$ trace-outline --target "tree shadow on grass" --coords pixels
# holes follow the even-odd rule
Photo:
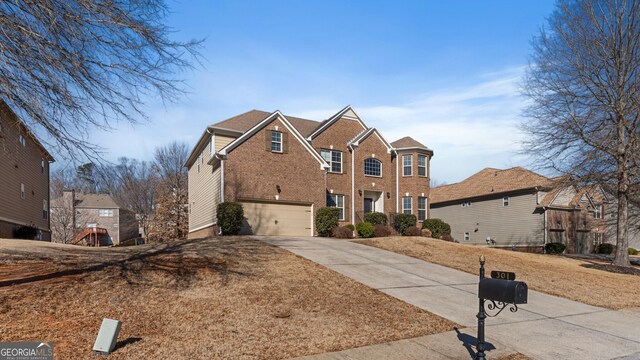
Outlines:
[[[40,274],[0,281],[0,288],[20,284],[24,284],[77,275],[86,275],[104,270],[116,270],[129,284],[136,285],[159,286],[183,287],[189,285],[203,269],[222,275],[225,279],[228,275],[252,276],[251,272],[238,270],[236,265],[241,261],[257,262],[267,260],[276,250],[255,240],[246,240],[235,238],[217,238],[215,239],[197,239],[160,243],[142,247],[134,247],[123,250],[111,248],[97,252],[85,251],[74,251],[76,258],[62,262],[56,262],[55,257],[45,255],[37,259],[44,262],[43,266],[45,270]],[[51,268],[51,263],[68,267],[58,271],[46,271]],[[167,281],[157,281],[158,275]]]

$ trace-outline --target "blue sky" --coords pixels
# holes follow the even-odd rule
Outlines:
[[[524,102],[517,90],[530,53],[530,42],[553,10],[554,2],[545,0],[491,1],[182,1],[168,1],[172,12],[168,19],[177,39],[205,38],[202,66],[182,74],[191,93],[173,103],[161,104],[149,99],[148,108],[150,122],[137,125],[122,124],[112,132],[100,135],[107,147],[107,159],[114,160],[121,156],[150,159],[155,147],[175,140],[184,141],[193,146],[207,125],[252,109],[269,111],[280,110],[285,114],[322,120],[350,103],[369,126],[378,128],[390,142],[408,134],[429,146],[435,153],[431,168],[432,178],[438,182],[457,182],[485,167],[503,168],[527,164],[527,160],[516,154],[523,135],[516,129]]]

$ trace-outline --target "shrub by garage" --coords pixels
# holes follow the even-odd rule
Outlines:
[[[240,203],[232,202],[224,202],[217,205],[217,216],[218,224],[221,229],[222,235],[236,235],[239,233],[242,226],[244,215],[243,207]]]
[[[336,207],[324,207],[317,210],[315,222],[317,231],[319,236],[323,237],[327,237],[331,236],[334,228],[338,227],[338,220],[340,212],[340,209]]]

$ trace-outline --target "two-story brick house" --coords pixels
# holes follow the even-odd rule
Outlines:
[[[340,207],[340,220],[342,224],[362,222],[365,212],[373,211],[391,214],[399,212],[414,213],[422,222],[428,215],[429,181],[429,163],[433,153],[429,148],[408,137],[390,143],[374,128],[369,128],[349,105],[328,119],[321,122],[284,115],[278,111],[271,113],[254,110],[209,126],[202,135],[185,164],[189,171],[189,193],[190,237],[209,236],[217,232],[216,205],[224,200],[242,202],[247,220],[242,232],[256,234],[311,235],[315,233],[314,217],[316,209],[326,206]]]
[[[16,230],[24,226],[29,226],[37,229],[37,239],[50,241],[51,237],[49,218],[49,164],[55,160],[37,138],[8,106],[0,100],[0,238],[13,238]]]

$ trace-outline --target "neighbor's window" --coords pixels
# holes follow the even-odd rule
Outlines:
[[[601,219],[602,217],[602,205],[596,205],[594,208],[594,219]]]
[[[602,243],[602,233],[594,233],[593,239],[593,243],[594,247],[597,246]]]
[[[320,153],[323,158],[330,166],[330,172],[338,173],[342,173],[342,152],[334,150],[321,150]]]
[[[344,196],[342,195],[328,194],[327,197],[327,206],[331,207],[335,207],[339,208],[339,215],[338,219],[341,220],[345,220],[344,213]]]
[[[427,198],[425,197],[418,197],[418,221],[422,221],[426,220],[427,208]]]
[[[469,232],[465,232],[464,235],[464,241],[470,241],[470,234]]]
[[[402,210],[404,214],[412,214],[412,199],[410,196],[406,196],[404,197],[403,198],[403,203],[402,201],[403,207],[402,205]]]
[[[45,166],[45,162],[43,159],[41,162],[41,173],[44,174]]]
[[[381,168],[382,164],[380,160],[373,158],[369,158],[364,160],[364,174],[368,176],[372,176],[381,177]]]
[[[25,187],[23,183],[21,183],[20,187],[21,195],[21,199],[25,199]]]
[[[272,152],[282,152],[282,133],[277,131],[272,131],[271,134],[271,148]]]
[[[99,209],[99,216],[102,217],[113,217],[113,209]]]
[[[510,197],[508,196],[504,196],[503,199],[503,206],[505,206],[505,207],[510,205]]]
[[[23,147],[26,146],[26,140],[24,136],[22,135],[19,136],[19,141],[20,143]]]
[[[43,218],[44,220],[48,219],[48,202],[47,200],[43,200]]]
[[[412,155],[403,155],[403,176],[412,176]]]
[[[427,169],[426,165],[427,159],[426,161],[426,156],[422,155],[418,155],[418,176],[425,177],[427,176]]]

